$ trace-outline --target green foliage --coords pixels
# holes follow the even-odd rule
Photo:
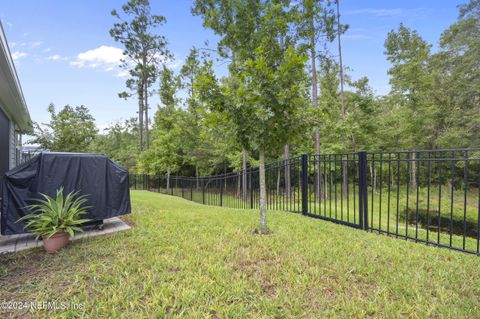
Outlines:
[[[377,96],[365,77],[352,79],[345,69],[344,113],[340,101],[339,66],[323,44],[337,37],[334,2],[271,0],[196,0],[192,7],[193,14],[201,17],[203,24],[221,38],[214,49],[192,49],[178,73],[167,68],[158,57],[169,56],[164,38],[158,34],[157,28],[166,22],[164,17],[152,14],[148,1],[128,1],[123,8],[124,17],[112,12],[119,20],[110,33],[126,47],[124,67],[132,67],[127,86],[140,95],[139,123],[115,123],[91,142],[93,136],[82,137],[84,127],[76,126],[56,114],[50,130],[37,128],[37,141],[44,148],[65,151],[91,151],[105,154],[132,170],[157,174],[203,175],[242,170],[242,149],[247,149],[248,165],[256,165],[261,150],[265,150],[267,161],[282,159],[282,149],[287,142],[290,146],[290,156],[315,152],[314,133],[318,127],[321,153],[333,153],[369,150],[430,149],[460,147],[478,147],[480,140],[480,72],[479,67],[480,53],[480,1],[474,0],[460,7],[459,19],[442,34],[437,52],[418,32],[402,25],[388,33],[385,42],[385,55],[391,66],[389,73],[392,89],[387,95]],[[134,143],[145,129],[140,121],[145,111],[145,88],[142,75],[148,75],[153,82],[159,78],[160,105],[154,117],[151,135],[152,147],[150,151],[137,154]],[[215,72],[217,60],[228,64],[228,74],[221,78]],[[143,66],[142,56],[153,57],[150,68]],[[312,97],[314,87],[319,92],[317,98]],[[344,32],[348,26],[342,24],[339,31]],[[61,118],[65,125],[55,125]],[[206,52],[216,56],[215,61]]]
[[[329,1],[304,0],[296,2],[291,2],[294,7],[296,34],[300,39],[304,39],[308,44],[306,46],[311,50],[312,48],[316,50],[318,41],[320,42],[321,37],[326,37],[326,40],[330,42],[334,40],[336,36],[336,20],[335,13],[332,7],[333,2]],[[342,32],[345,32],[349,27],[341,24]]]
[[[212,112],[219,112],[228,119],[229,124],[241,144],[249,150],[264,149],[270,152],[278,153],[280,149],[288,140],[302,129],[304,122],[301,114],[306,105],[306,81],[305,66],[306,58],[296,46],[292,38],[288,36],[288,25],[292,18],[287,12],[286,2],[268,1],[264,3],[257,3],[256,8],[246,16],[240,15],[253,3],[236,4],[236,25],[223,32],[226,46],[233,37],[252,47],[251,51],[239,50],[232,44],[230,48],[235,55],[235,59],[232,64],[230,77],[220,82],[213,73],[211,65],[204,65],[197,85],[203,102]],[[256,26],[255,31],[246,34],[236,29],[248,24]],[[210,23],[207,16],[205,22]]]
[[[82,106],[73,107],[66,105],[63,109],[56,113],[54,104],[49,104],[48,111],[51,117],[50,122],[42,125],[34,122],[34,139],[28,142],[35,144],[39,144],[40,148],[51,151],[68,152],[84,152],[90,145],[96,136],[97,132],[93,116],[89,112],[88,107]]]
[[[195,86],[195,83],[198,79],[200,68],[200,53],[194,46],[190,51],[185,63],[180,70],[180,76],[182,87],[186,92],[186,97],[184,107],[185,111],[183,119],[183,126],[184,136],[183,143],[186,157],[184,162],[195,167],[195,175],[199,175],[199,169],[203,174],[211,172],[209,160],[210,145],[207,141],[208,130],[205,126],[205,118],[201,115],[202,111]]]
[[[142,173],[156,174],[161,173],[163,174],[177,171],[181,164],[182,157],[181,142],[182,133],[178,124],[182,119],[182,111],[176,109],[177,100],[176,95],[179,84],[172,71],[164,67],[160,76],[160,99],[164,106],[159,107],[155,115],[152,132],[152,145],[150,149],[140,154],[138,158],[138,171]]]
[[[138,170],[140,173],[159,174],[164,174],[172,172],[177,172],[182,163],[182,143],[183,133],[179,124],[182,119],[183,111],[177,109],[172,105],[160,107],[157,112],[155,118],[152,131],[152,144],[150,149],[141,153],[138,159]]]
[[[480,134],[478,134],[480,127],[480,31],[480,1],[473,0],[466,4],[461,6],[458,21],[450,26],[442,35],[440,39],[440,51],[431,57],[431,71],[434,76],[433,86],[436,88],[432,95],[438,109],[438,120],[441,124],[441,129],[437,138],[439,147],[450,147],[450,145],[475,147],[480,144]]]
[[[415,30],[410,30],[401,24],[398,30],[390,32],[385,43],[387,57],[393,66],[389,73],[391,77],[392,91],[386,101],[393,104],[385,109],[389,111],[383,129],[386,137],[395,135],[402,148],[430,149],[460,147],[477,147],[480,140],[478,132],[480,120],[480,107],[478,102],[480,97],[480,70],[478,62],[480,55],[479,29],[480,25],[480,1],[473,0],[461,7],[458,21],[450,26],[442,35],[440,41],[440,50],[434,54],[430,52],[431,45],[421,38]],[[398,122],[394,134],[386,132],[392,129],[388,123]],[[395,145],[394,141],[385,140],[385,144]]]
[[[195,10],[204,17],[204,24],[222,36],[219,46],[220,54],[225,56],[225,46],[231,53],[230,76],[219,82],[212,70],[212,63],[204,63],[196,85],[201,99],[208,111],[220,113],[232,128],[239,143],[242,147],[251,152],[255,150],[259,150],[260,182],[260,227],[262,233],[266,233],[265,176],[265,154],[278,154],[283,146],[301,133],[306,126],[304,114],[307,108],[307,87],[305,65],[307,58],[297,44],[291,32],[290,24],[295,20],[295,10],[291,8],[289,1],[262,1],[231,2],[221,1],[196,1]],[[218,15],[223,18],[219,24],[211,20],[211,15]]]
[[[131,171],[134,171],[136,164],[136,159],[135,155],[138,150],[138,125],[135,118],[132,118],[123,122],[116,122],[112,124],[107,128],[106,128],[102,134],[98,134],[90,145],[88,150],[89,152],[103,154],[120,164]]]
[[[75,232],[80,232],[84,231],[78,226],[90,220],[88,219],[80,219],[81,215],[87,214],[88,207],[83,205],[87,202],[86,195],[78,196],[78,192],[71,192],[64,197],[63,192],[63,186],[57,192],[55,198],[44,194],[40,194],[44,199],[37,199],[38,204],[29,205],[26,208],[31,212],[21,218],[17,221],[27,221],[25,228],[29,229],[35,235],[37,240],[43,236],[48,239],[59,231],[63,231],[73,236]]]

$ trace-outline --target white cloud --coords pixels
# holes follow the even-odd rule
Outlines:
[[[28,44],[25,42],[9,42],[9,46],[12,48],[17,47],[24,47]]]
[[[39,46],[43,44],[43,41],[37,41],[32,43],[31,44],[32,48],[38,47]]]
[[[98,69],[109,72],[115,72],[115,77],[125,78],[129,76],[128,70],[118,68],[121,63],[121,61],[124,57],[122,49],[112,46],[101,45],[100,47],[79,53],[70,63],[70,65],[80,68],[85,68]],[[182,61],[169,60],[165,62],[167,66],[173,69],[176,69],[180,67]],[[162,57],[159,57],[160,62],[164,60]]]
[[[365,8],[367,9],[362,9],[345,11],[344,14],[347,15],[360,15],[365,14],[374,15],[379,17],[398,16],[402,15],[403,13],[403,9],[399,8],[391,9],[371,9]]]
[[[183,65],[183,61],[180,59],[178,60],[170,60],[166,62],[166,65],[167,67],[172,69],[175,70],[179,68]]]
[[[51,51],[51,48],[46,48],[42,50],[44,51],[42,52],[46,52],[47,53]]]
[[[123,69],[119,71],[114,75],[117,77],[122,78],[126,78],[130,75],[129,74],[128,70]]]
[[[105,134],[108,133],[104,131],[109,128],[110,128],[111,124],[107,123],[103,122],[105,123],[99,123],[96,125],[98,129],[100,134]]]
[[[109,71],[113,70],[117,66],[119,65],[123,56],[123,52],[120,48],[109,46],[102,45],[100,47],[83,52],[79,53],[75,59],[70,62],[71,65],[80,68],[100,68]]]
[[[25,52],[20,51],[16,51],[12,53],[12,57],[14,61],[17,61],[22,58],[27,56],[28,54]]]
[[[63,57],[57,54],[53,54],[55,55],[52,55],[46,58],[48,60],[56,61],[64,59]]]

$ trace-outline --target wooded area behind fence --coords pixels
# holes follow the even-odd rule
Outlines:
[[[452,149],[392,152],[360,152],[344,154],[303,155],[266,165],[267,209],[294,212],[373,232],[480,255],[480,149]],[[182,197],[202,204],[238,208],[259,208],[259,168],[250,168],[245,171],[202,177],[131,175],[130,184],[133,189],[143,189]]]

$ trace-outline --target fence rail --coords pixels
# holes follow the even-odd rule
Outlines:
[[[362,152],[338,154],[303,155],[266,165],[267,209],[289,211],[381,234],[480,255],[480,149],[452,149],[391,152]],[[203,204],[237,208],[259,208],[259,168],[250,168],[244,171],[211,176],[193,177],[155,175],[130,175],[130,186],[134,189],[143,189],[178,196]]]

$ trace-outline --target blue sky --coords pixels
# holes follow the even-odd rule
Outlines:
[[[115,121],[135,116],[137,105],[135,100],[120,100],[116,94],[124,90],[124,79],[116,64],[121,55],[120,46],[111,39],[108,32],[115,20],[109,13],[113,8],[119,9],[125,1],[105,0],[101,1],[29,0],[16,1],[0,0],[0,18],[3,24],[32,119],[38,122],[45,122],[49,118],[46,108],[51,101],[59,108],[65,104],[76,105],[86,105],[96,119],[98,127],[102,128]],[[457,6],[466,2],[458,0],[425,0],[421,1],[399,0],[342,0],[341,4],[342,22],[349,24],[350,28],[343,38],[344,64],[350,68],[349,72],[354,79],[366,75],[377,94],[386,94],[389,89],[387,72],[389,65],[385,58],[383,44],[388,32],[402,22],[408,27],[417,29],[421,36],[434,45],[434,49],[443,30],[455,21],[458,13]],[[166,16],[168,22],[158,30],[167,37],[170,49],[177,59],[170,65],[178,70],[192,46],[202,47],[207,39],[212,46],[218,39],[210,30],[203,29],[200,17],[193,17],[190,12],[192,1],[181,0],[173,1],[152,1],[152,12]],[[152,101],[152,112],[156,109],[158,98],[154,97]],[[337,55],[336,45],[332,45],[332,54]],[[216,70],[221,73],[223,67],[219,65]]]

